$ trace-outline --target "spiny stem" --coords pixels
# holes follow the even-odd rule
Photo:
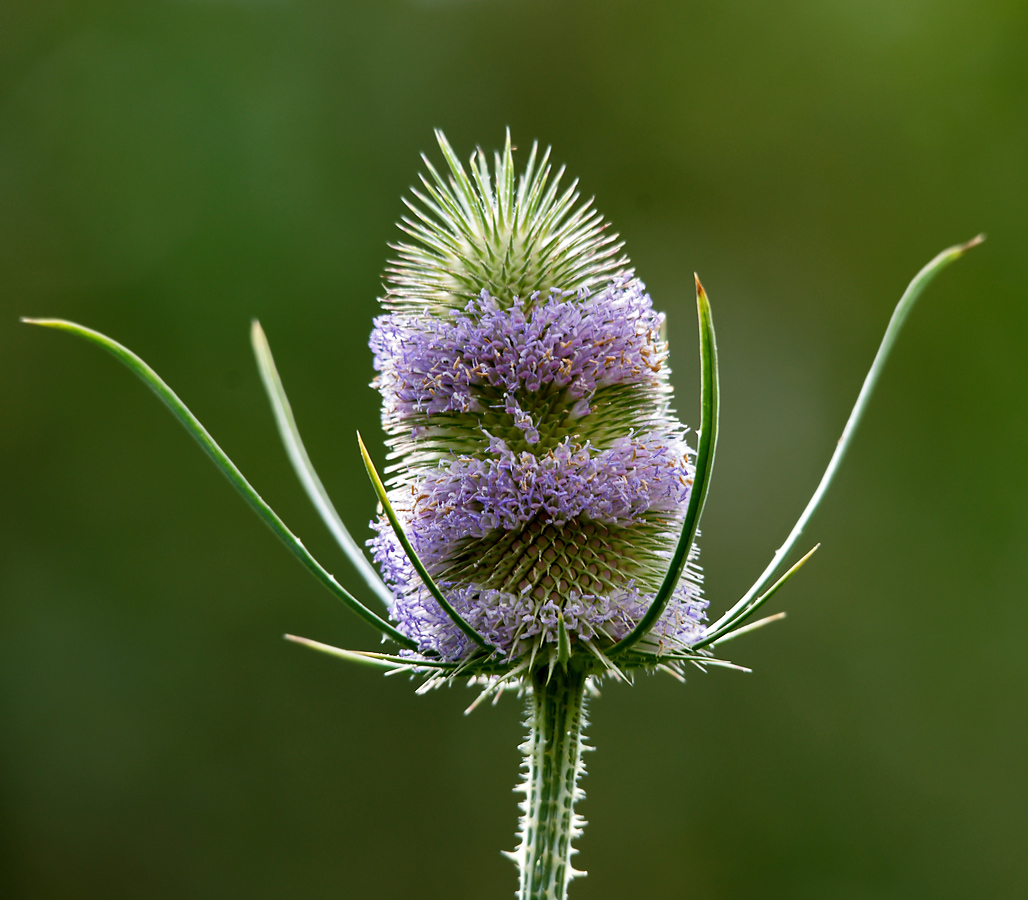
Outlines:
[[[533,677],[527,719],[530,734],[523,745],[525,777],[519,848],[512,855],[520,870],[519,900],[566,900],[568,881],[583,874],[571,867],[572,841],[580,835],[586,822],[574,812],[574,802],[584,796],[577,782],[584,770],[582,733],[585,723],[585,688],[588,675],[573,661],[566,671],[560,666],[538,668]]]

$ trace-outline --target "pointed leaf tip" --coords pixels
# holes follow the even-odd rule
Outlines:
[[[986,240],[987,235],[983,232],[978,234],[974,238],[959,246],[958,250],[962,253],[982,243]]]

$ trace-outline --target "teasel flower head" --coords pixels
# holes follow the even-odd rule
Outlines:
[[[510,136],[491,162],[478,150],[465,169],[440,131],[436,134],[448,168],[444,176],[430,163],[400,225],[409,240],[394,247],[397,257],[386,271],[385,313],[375,320],[371,341],[390,454],[388,500],[400,529],[381,514],[370,546],[395,599],[390,616],[418,648],[411,655],[460,663],[489,647],[484,659],[526,660],[550,653],[585,653],[598,663],[641,622],[660,588],[679,540],[695,477],[695,454],[672,407],[664,320],[599,214],[552,170],[548,155],[533,145],[524,171],[516,175]],[[703,634],[704,607],[696,549],[692,545],[681,578],[637,650],[662,655],[686,652]],[[401,544],[403,534],[452,610],[440,603]]]
[[[813,549],[778,576],[841,463],[899,331],[922,290],[938,272],[982,241],[983,235],[942,251],[916,274],[897,306],[823,477],[790,533],[751,588],[715,621],[706,625],[695,539],[713,467],[719,408],[717,353],[709,302],[697,278],[700,357],[700,423],[692,436],[672,410],[664,320],[597,213],[533,145],[524,172],[516,175],[510,138],[491,164],[479,150],[465,170],[440,132],[436,134],[448,169],[443,176],[430,164],[401,224],[407,235],[387,273],[384,312],[375,322],[371,341],[391,459],[384,485],[359,435],[360,450],[382,510],[370,543],[381,577],[348,532],[307,455],[264,333],[254,321],[250,337],[287,454],[310,500],[371,593],[384,603],[390,622],[348,591],[307,551],[168,385],[136,354],[105,335],[64,319],[24,320],[78,335],[112,353],[155,392],[247,502],[310,573],[340,601],[400,649],[396,652],[352,651],[289,635],[314,649],[391,671],[427,675],[418,692],[461,678],[486,685],[473,705],[509,687],[522,692],[527,707],[519,843],[511,855],[519,869],[519,900],[564,900],[576,871],[570,864],[584,821],[577,813],[587,699],[604,673],[622,678],[634,668],[661,669],[681,679],[683,664],[736,666],[712,656],[715,647],[783,616],[784,612],[745,624],[809,558]]]

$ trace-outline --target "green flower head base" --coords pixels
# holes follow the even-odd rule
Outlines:
[[[450,168],[448,180],[431,168],[404,229],[417,243],[397,246],[400,257],[388,271],[387,313],[376,320],[371,343],[394,465],[388,500],[418,558],[460,619],[443,607],[421,577],[386,515],[375,523],[374,556],[396,597],[390,615],[426,658],[465,662],[485,644],[510,661],[558,652],[564,639],[571,654],[586,653],[593,662],[633,631],[654,602],[678,542],[695,478],[694,456],[672,408],[663,320],[598,215],[570,188],[563,193],[533,146],[526,171],[515,180],[510,140],[490,170],[481,151],[472,158],[469,177],[440,133],[439,142]],[[639,649],[662,655],[685,653],[704,634],[700,576],[693,549],[681,578]]]

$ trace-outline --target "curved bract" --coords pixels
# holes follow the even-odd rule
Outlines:
[[[124,346],[103,334],[72,322],[56,319],[23,319],[24,322],[65,331],[76,335],[107,350],[135,374],[154,392],[199,444],[206,454],[258,515],[301,563],[327,588],[355,613],[386,636],[406,648],[414,647],[413,642],[365,606],[337,582],[333,576],[315,559],[250,484],[205,428],[169,386],[141,358]]]
[[[815,551],[810,551],[771,587],[767,587],[799,539],[805,527],[823,499],[853,439],[887,359],[910,312],[923,291],[940,271],[986,239],[983,233],[966,242],[950,247],[940,252],[917,273],[902,295],[893,312],[880,345],[827,467],[816,489],[784,543],[775,553],[769,565],[742,598],[711,625],[703,639],[695,645],[699,648],[710,646],[731,636]]]

